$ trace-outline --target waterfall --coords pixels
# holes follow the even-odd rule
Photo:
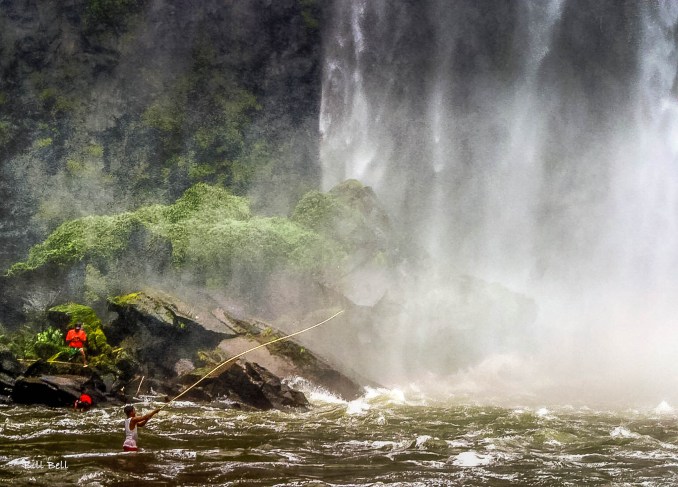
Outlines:
[[[513,331],[498,331],[495,323],[485,335],[504,335],[503,351],[517,341],[522,352],[534,354],[536,348],[565,370],[576,371],[591,365],[603,372],[616,371],[643,382],[651,375],[659,382],[678,371],[670,358],[678,346],[678,108],[676,93],[678,3],[668,0],[650,2],[585,0],[483,1],[472,0],[404,2],[380,0],[335,0],[331,5],[324,42],[325,57],[320,122],[323,183],[326,188],[352,177],[372,187],[402,230],[428,260],[408,295],[417,311],[435,295],[435,307],[454,311],[424,318],[422,336],[464,326],[459,324],[459,279],[450,292],[449,275],[494,285],[535,302],[534,323],[512,323]],[[514,340],[522,324],[532,340]],[[505,315],[499,305],[493,318]],[[438,370],[449,363],[440,359]]]

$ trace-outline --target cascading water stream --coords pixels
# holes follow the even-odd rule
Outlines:
[[[425,360],[413,360],[402,368],[412,371],[412,366],[452,375],[458,367],[476,364],[497,352],[549,357],[543,365],[564,376],[587,374],[589,387],[604,383],[620,389],[651,384],[659,391],[678,385],[672,353],[677,349],[678,276],[678,106],[674,90],[676,80],[678,5],[673,2],[609,2],[570,0],[520,2],[428,1],[418,3],[338,0],[333,3],[325,46],[325,71],[320,124],[324,184],[327,189],[344,179],[355,178],[373,187],[398,226],[427,258],[408,270],[406,301],[399,319],[384,324],[397,339],[389,369],[395,368],[414,341],[427,351]],[[465,360],[449,360],[444,347],[430,347],[442,338],[460,339],[448,330],[462,331],[468,345],[482,351]],[[532,311],[516,312],[523,298],[534,303]]]

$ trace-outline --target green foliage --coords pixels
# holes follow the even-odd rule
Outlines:
[[[87,258],[92,259],[96,258],[109,259],[119,253],[127,247],[129,237],[136,221],[132,214],[127,213],[113,216],[91,216],[67,222],[61,225],[42,243],[37,245],[30,249],[28,259],[24,262],[18,263],[12,266],[6,274],[10,275],[36,269],[50,263],[61,265],[68,264]]]
[[[251,215],[248,201],[244,198],[234,196],[222,188],[200,183],[190,188],[172,205],[167,209],[165,216],[169,223],[176,223],[188,220],[207,222],[212,222],[231,219],[238,220],[247,220]]]
[[[93,330],[101,327],[101,321],[94,310],[88,306],[76,303],[67,303],[50,308],[49,312],[65,314],[68,318],[68,322],[67,324],[69,327],[80,321],[86,327],[84,331],[89,332],[88,329]]]
[[[85,291],[90,303],[104,296],[111,288],[113,282],[101,273],[102,266],[116,269],[121,276],[134,270],[119,268],[121,256],[128,250],[132,233],[138,229],[144,229],[149,238],[164,239],[169,242],[172,253],[171,259],[176,268],[190,270],[193,275],[214,286],[226,283],[236,275],[254,285],[260,284],[274,269],[295,273],[322,273],[325,269],[336,268],[346,257],[346,245],[332,236],[332,232],[328,230],[347,210],[332,197],[315,192],[309,195],[295,213],[297,221],[279,217],[268,218],[251,216],[248,200],[231,194],[223,188],[200,183],[187,190],[172,206],[155,205],[141,208],[135,212],[111,216],[91,216],[67,222],[58,227],[44,242],[33,247],[26,261],[13,265],[6,274],[11,275],[40,268],[48,264],[65,265],[85,261]],[[62,310],[72,316],[80,316],[72,310]]]
[[[36,356],[41,359],[46,360],[62,354],[68,351],[68,348],[65,344],[65,337],[64,332],[57,328],[51,327],[39,333],[35,337],[33,348]]]
[[[217,223],[194,224],[186,227],[181,239],[175,239],[175,249],[182,257],[182,264],[188,268],[201,269],[211,277],[226,275],[234,269],[250,273],[268,273],[276,269],[287,268],[298,271],[319,270],[324,266],[341,258],[341,248],[313,232],[283,218],[263,218],[257,217],[246,221],[228,220]]]
[[[225,66],[209,43],[198,40],[194,48],[192,69],[184,76],[178,79],[159,97],[148,106],[141,116],[141,121],[159,143],[159,158],[165,161],[165,166],[159,174],[166,181],[183,182],[187,186],[196,182],[206,182],[225,185],[243,191],[250,182],[253,173],[242,170],[243,160],[250,151],[250,147],[259,141],[246,141],[245,133],[251,122],[251,117],[260,107],[255,96],[229,75],[229,68]]]
[[[143,123],[150,127],[154,128],[166,133],[170,133],[179,132],[184,123],[184,110],[179,105],[174,103],[170,97],[156,101],[142,113],[142,119]]]
[[[340,216],[341,210],[341,204],[334,196],[314,190],[304,195],[295,208],[292,215],[291,220],[317,231],[321,231],[330,232],[333,221]]]
[[[104,151],[104,147],[99,144],[89,144],[91,145],[87,146],[86,152],[92,157],[100,158],[103,157]]]
[[[363,232],[369,233],[370,229],[362,213],[345,204],[337,195],[330,193],[321,193],[317,191],[310,191],[300,200],[293,212],[291,220],[312,229],[331,240],[341,242],[347,251],[353,250],[360,245],[360,238],[356,238]]]
[[[32,359],[37,358],[36,352],[34,346],[36,342],[35,340],[36,332],[30,325],[23,325],[21,328],[10,335],[4,335],[3,340],[11,352],[18,358]]]

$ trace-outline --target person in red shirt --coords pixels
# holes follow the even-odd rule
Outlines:
[[[75,350],[79,350],[83,360],[84,366],[87,367],[87,362],[84,349],[84,346],[87,340],[87,336],[86,332],[82,328],[82,323],[79,322],[75,324],[75,328],[68,331],[65,339],[68,346]]]
[[[79,410],[85,412],[89,410],[92,405],[92,399],[86,392],[82,392],[79,398],[74,403],[74,410]]]

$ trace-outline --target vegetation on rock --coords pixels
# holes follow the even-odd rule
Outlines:
[[[107,272],[134,273],[134,255],[125,270],[123,253],[135,251],[130,248],[133,233],[142,231],[149,238],[168,242],[175,271],[188,270],[196,278],[212,285],[224,285],[237,274],[242,279],[259,282],[275,270],[296,273],[317,274],[339,265],[353,244],[334,227],[343,221],[345,227],[351,228],[363,223],[359,214],[341,203],[333,196],[312,192],[301,201],[292,218],[252,216],[248,200],[233,195],[222,187],[199,183],[188,190],[173,205],[152,205],[130,212],[109,216],[90,216],[70,221],[61,225],[43,242],[31,248],[27,261],[14,264],[6,274],[10,276],[39,269],[49,264],[67,266],[82,262],[86,264],[85,278],[90,299],[106,296],[111,290],[103,275]]]

